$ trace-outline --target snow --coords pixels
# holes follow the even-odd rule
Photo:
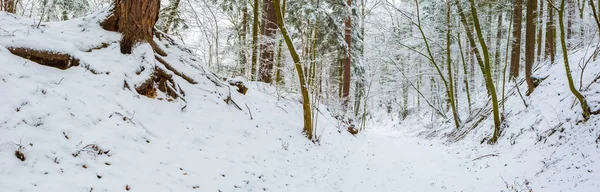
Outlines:
[[[250,88],[246,95],[240,94],[206,69],[186,50],[161,41],[169,55],[163,59],[199,83],[192,85],[174,74],[175,80],[185,92],[185,98],[172,101],[147,98],[123,87],[124,81],[133,86],[143,82],[150,73],[150,69],[137,74],[141,67],[150,68],[155,67],[154,54],[149,45],[139,45],[131,55],[120,54],[118,44],[119,34],[102,30],[97,24],[105,13],[99,12],[91,16],[66,22],[44,23],[38,28],[32,21],[0,12],[0,110],[0,190],[5,191],[124,191],[127,187],[131,191],[508,191],[512,187],[516,192],[530,187],[535,191],[595,191],[600,188],[600,152],[598,144],[598,115],[583,123],[576,123],[581,119],[580,108],[566,87],[562,63],[542,67],[536,75],[548,77],[526,101],[530,107],[525,109],[520,97],[512,92],[505,109],[506,126],[498,145],[479,144],[482,139],[491,134],[492,120],[487,118],[460,141],[452,141],[450,134],[453,130],[449,121],[428,119],[414,114],[402,123],[382,119],[369,122],[369,130],[352,137],[324,108],[320,108],[317,131],[322,136],[318,144],[308,141],[302,134],[302,109],[299,96],[292,94],[282,96],[274,87],[237,78],[231,80],[244,83]],[[37,64],[11,54],[7,47],[25,47],[71,54],[82,61],[80,66],[62,70]],[[598,109],[600,84],[594,83],[585,93],[594,109]],[[591,82],[600,70],[600,62],[593,60],[586,69],[583,82]],[[575,72],[578,59],[583,57],[584,51],[572,55]],[[26,160],[22,161],[14,156],[20,145]],[[240,108],[223,102],[229,95]],[[85,52],[106,42],[108,47]],[[487,101],[481,98],[476,105],[483,106]],[[549,134],[555,126],[559,131]]]

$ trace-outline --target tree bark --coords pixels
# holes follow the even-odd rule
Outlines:
[[[543,40],[543,34],[544,8],[544,1],[546,0],[540,0],[540,3],[538,11],[537,28],[537,45],[536,56],[536,60],[540,61],[541,59],[542,48]]]
[[[519,76],[520,58],[521,52],[522,18],[522,0],[514,0],[513,17],[513,29],[512,34],[513,38],[512,41],[510,69],[510,77],[515,78]]]
[[[274,48],[275,43],[274,39],[276,32],[277,25],[276,24],[275,12],[273,8],[273,0],[263,0],[263,8],[264,12],[263,23],[263,30],[262,35],[266,38],[266,42],[261,45],[261,58],[260,77],[260,81],[267,83],[271,83],[273,78],[272,72],[274,63]]]
[[[243,76],[246,72],[247,62],[247,58],[245,53],[246,45],[246,41],[248,21],[248,6],[247,1],[244,1],[244,6],[242,10],[242,18],[240,36],[240,43],[242,47],[240,50],[240,66],[241,66],[240,70],[240,74]]]
[[[450,1],[452,0],[446,0],[446,21],[447,25],[446,34],[446,60],[447,64],[448,82],[448,90],[447,96],[448,94],[449,103],[450,103],[453,115],[453,119],[455,123],[456,129],[459,129],[460,125],[460,121],[457,110],[457,102],[455,101],[454,92],[452,68],[451,51],[451,21],[451,6]],[[407,108],[407,106],[404,107]]]
[[[535,61],[536,31],[536,20],[537,0],[527,0],[526,31],[526,42],[525,48],[526,46],[525,55],[525,76],[528,87],[528,91],[526,95],[530,94],[534,91],[535,87],[535,83],[532,77],[531,78],[532,72],[532,68]]]
[[[13,13],[13,14],[16,13],[16,4],[15,0],[3,0],[3,6],[5,7],[3,7],[6,12]]]
[[[550,3],[547,7],[548,17],[546,25],[546,32],[545,53],[545,57],[548,58],[549,56],[551,64],[554,64],[555,59],[556,47],[556,27],[554,23],[554,13],[555,11]],[[592,3],[593,0],[591,0]]]
[[[257,60],[258,48],[257,50],[258,38],[259,18],[259,5],[258,0],[254,0],[253,15],[253,19],[252,40],[252,57],[251,72],[250,76],[251,80],[256,80]]]
[[[349,96],[350,89],[351,73],[351,54],[352,34],[351,36],[352,28],[351,21],[352,13],[351,15],[352,7],[352,0],[347,0],[347,4],[349,7],[349,12],[348,17],[345,23],[345,39],[347,46],[347,53],[346,58],[342,61],[343,67],[343,79],[342,100],[342,104],[344,111],[347,110],[349,100],[348,96]]]
[[[154,26],[158,20],[160,5],[160,1],[156,0],[115,0],[112,10],[112,15],[110,16],[101,24],[104,29],[111,31],[116,31],[122,34],[122,38],[120,44],[121,52],[124,54],[130,54],[134,45],[141,42],[147,42],[153,45],[155,45],[153,41]]]

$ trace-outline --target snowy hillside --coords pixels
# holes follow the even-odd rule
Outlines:
[[[245,96],[209,71],[187,50],[165,39],[160,40],[161,46],[169,55],[161,58],[170,64],[167,70],[161,68],[151,47],[145,44],[138,46],[131,55],[120,54],[119,46],[120,34],[103,30],[99,25],[104,13],[64,22],[38,24],[28,19],[0,12],[0,191],[301,191],[521,191],[530,188],[534,191],[597,191],[600,187],[599,115],[593,116],[588,122],[580,123],[579,106],[567,89],[562,63],[543,66],[536,74],[546,78],[530,97],[525,98],[528,109],[513,89],[505,105],[506,125],[497,145],[480,144],[492,132],[492,122],[486,113],[474,114],[474,118],[484,117],[476,127],[472,121],[463,128],[464,132],[454,132],[450,126],[424,122],[424,118],[410,117],[404,122],[370,122],[371,129],[354,137],[323,107],[319,110],[316,133],[321,135],[319,143],[310,142],[302,134],[302,106],[297,95],[282,96],[271,86],[259,83],[249,83],[249,91]],[[64,70],[42,65],[12,54],[16,47],[67,54],[78,60]],[[155,66],[174,78],[168,90],[174,90],[178,97],[159,92],[152,98],[138,94],[133,88],[145,82]],[[600,85],[597,80],[600,61],[592,61],[586,68],[582,82],[593,110],[600,108]],[[583,50],[573,55],[573,62],[583,57]],[[486,101],[481,100],[478,106],[484,106]]]

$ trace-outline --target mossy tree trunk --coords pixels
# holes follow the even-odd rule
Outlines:
[[[485,70],[483,70],[484,72],[485,81],[488,92],[491,96],[492,100],[492,104],[494,124],[494,129],[492,137],[489,141],[490,145],[496,143],[499,137],[501,120],[500,118],[498,101],[496,92],[492,77],[490,63],[490,58],[488,48],[481,30],[481,27],[479,22],[478,15],[474,0],[470,0],[471,4],[471,11],[474,23],[475,28],[478,35],[478,39],[483,53]]]
[[[273,6],[275,10],[277,25],[279,28],[285,41],[292,58],[294,62],[298,77],[302,96],[303,100],[303,107],[304,127],[303,132],[308,139],[311,140],[313,139],[313,132],[311,110],[311,105],[309,95],[308,86],[306,82],[302,65],[298,54],[289,35],[285,26],[282,14],[279,0],[273,0]]]
[[[558,11],[560,38],[565,69],[566,74],[569,88],[572,93],[579,101],[582,108],[582,114],[584,118],[584,122],[588,120],[591,112],[586,99],[575,87],[572,77],[569,63],[567,46],[564,22],[564,18],[563,18],[565,7],[565,0],[561,0],[561,3]]]

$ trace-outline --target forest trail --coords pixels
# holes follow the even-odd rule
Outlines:
[[[480,191],[482,186],[497,186],[503,183],[499,177],[483,177],[475,171],[470,171],[467,165],[473,159],[467,159],[454,149],[445,145],[407,136],[400,136],[399,132],[374,129],[358,136],[365,139],[366,143],[348,154],[347,168],[341,170],[344,183],[342,191],[368,191],[374,189],[381,191]]]

